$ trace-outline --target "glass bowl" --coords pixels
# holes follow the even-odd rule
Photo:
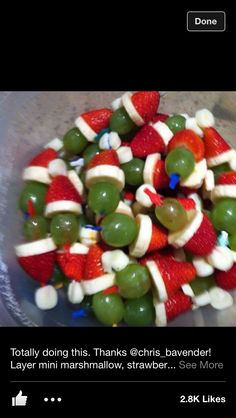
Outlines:
[[[0,97],[0,138],[1,142],[0,163],[0,325],[8,326],[100,326],[93,318],[80,318],[74,319],[72,315],[75,308],[70,305],[63,290],[59,290],[59,305],[51,311],[41,311],[34,304],[34,291],[37,285],[34,281],[29,279],[16,262],[14,246],[22,241],[21,227],[22,221],[17,209],[17,200],[22,186],[21,173],[28,160],[41,150],[43,145],[56,136],[62,137],[67,130],[73,126],[75,118],[81,113],[90,109],[108,106],[115,98],[120,96],[123,92],[1,92]],[[196,110],[205,107],[213,111],[217,119],[216,126],[225,138],[236,147],[236,92],[168,92],[161,100],[160,111],[168,113],[186,113],[194,115]],[[171,322],[169,326],[236,326],[236,304],[229,309],[222,311],[217,311],[210,307],[205,307],[185,314]],[[235,302],[236,292],[233,294]]]

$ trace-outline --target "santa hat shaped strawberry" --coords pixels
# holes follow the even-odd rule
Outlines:
[[[84,113],[76,119],[75,124],[80,131],[85,137],[89,142],[94,142],[95,139],[98,134],[103,130],[108,128],[109,126],[110,119],[112,115],[112,111],[111,110],[106,108],[101,108],[103,109],[99,109],[85,113]]]
[[[159,153],[155,153],[147,156],[144,167],[143,175],[144,179],[144,183],[152,185],[156,190],[161,190],[169,187],[169,178],[165,170],[165,165],[164,161],[161,160],[161,156]]]
[[[54,242],[51,238],[46,238],[39,240],[19,245],[15,247],[16,254],[18,262],[27,274],[33,279],[43,284],[45,284],[49,281],[52,276],[56,257],[56,246]]]
[[[234,157],[234,151],[231,147],[213,127],[209,127],[204,129],[205,156],[207,163],[208,167],[213,167],[229,161]]]
[[[102,260],[102,256],[104,252],[102,248],[97,244],[90,246],[85,265],[85,270],[84,279],[82,282],[82,286],[83,290],[86,295],[91,295],[97,293],[106,289],[114,285],[115,283],[115,273],[106,273],[103,267]]]
[[[208,217],[199,210],[189,211],[189,220],[182,230],[174,232],[169,233],[168,240],[169,244],[176,248],[184,248],[185,250],[189,251],[195,255],[206,256],[211,253],[216,243],[217,237],[212,224]]]
[[[163,256],[155,254],[155,259],[152,261],[147,261],[146,265],[150,273],[156,290],[158,295],[158,299],[163,302],[167,300],[180,289],[182,285],[188,283],[194,279],[196,275],[196,271],[194,267],[191,263],[187,262],[176,261],[173,257],[167,256]]]
[[[131,148],[134,156],[136,157],[143,158],[151,154],[156,153],[165,153],[167,145],[173,136],[173,133],[165,123],[159,120],[153,124],[143,126],[140,130],[135,136],[131,142]]]
[[[45,216],[50,217],[59,212],[71,212],[77,214],[82,214],[82,208],[81,204],[82,200],[80,195],[71,182],[66,176],[60,175],[53,178],[52,182],[47,192],[45,200],[46,202],[45,212]]]
[[[84,245],[80,243],[76,243],[70,246],[64,246],[64,249],[57,251],[57,262],[65,275],[68,279],[80,282],[84,279],[85,266],[86,260],[89,249]]]
[[[47,148],[40,153],[29,162],[27,167],[24,169],[22,177],[24,181],[35,181],[40,182],[45,184],[49,184],[51,183],[51,179],[48,171],[48,167],[51,161],[52,161],[57,158],[57,153],[54,149],[50,148]]]
[[[166,326],[168,322],[172,320],[183,313],[188,311],[192,309],[193,304],[191,298],[185,294],[180,290],[170,298],[164,303],[154,299],[154,304],[156,315],[156,326]]]
[[[156,91],[141,91],[133,94],[128,92],[122,96],[122,103],[125,109],[129,116],[132,120],[137,126],[142,126],[146,123],[150,122],[154,116],[157,112],[160,100],[160,93]]]
[[[222,288],[226,290],[232,290],[236,289],[236,263],[234,263],[232,267],[227,271],[222,271],[216,270],[215,275],[215,280],[217,285]]]
[[[211,196],[211,198],[213,201],[220,198],[225,197],[236,198],[236,171],[231,171],[229,172],[223,173],[219,176],[217,180],[217,184],[212,191]]]
[[[138,235],[135,241],[130,245],[129,249],[129,253],[131,256],[139,258],[144,256],[145,254],[153,252],[161,249],[165,247],[168,243],[168,233],[163,227],[153,224],[150,217],[144,214],[140,214],[136,217],[136,221],[139,226],[139,230]]]
[[[125,178],[124,173],[119,167],[120,164],[116,150],[107,150],[95,155],[89,163],[88,168],[86,174],[86,186],[89,188],[94,184],[99,181],[107,181],[111,182],[117,186],[119,190],[123,190],[125,183]]]

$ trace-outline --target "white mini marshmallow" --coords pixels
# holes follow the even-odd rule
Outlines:
[[[58,138],[54,138],[54,139],[47,143],[44,147],[45,148],[50,148],[55,150],[56,151],[60,151],[63,147],[63,142],[62,140]]]
[[[36,290],[35,295],[35,302],[38,308],[42,310],[48,310],[52,309],[57,305],[58,301],[58,295],[56,289],[51,285],[46,285]]]
[[[233,266],[234,262],[234,258],[232,252],[228,247],[216,246],[213,250],[206,258],[206,259],[210,265],[211,265],[215,268],[222,271],[227,271]]]
[[[118,148],[117,153],[120,164],[124,164],[132,160],[133,158],[133,154],[131,148],[132,147],[126,146],[120,146],[122,147]]]
[[[236,151],[234,151],[234,155],[233,155],[231,160],[229,161],[229,165],[232,170],[235,171],[236,171]]]
[[[64,161],[63,160],[58,158],[51,161],[48,166],[48,172],[51,177],[55,177],[60,175],[65,176],[67,176],[67,167]]]
[[[76,281],[73,281],[69,284],[67,293],[68,299],[72,304],[76,304],[81,303],[84,298],[84,294],[83,289],[80,283]]]
[[[116,132],[109,132],[111,133],[106,133],[100,138],[99,143],[99,148],[103,150],[107,150],[112,149],[117,150],[121,145],[121,140],[119,136]]]
[[[120,97],[116,99],[111,103],[111,107],[113,111],[115,111],[122,107],[123,106],[122,99],[121,97]]]
[[[112,273],[114,271],[112,270],[119,271],[120,271],[124,269],[129,263],[129,257],[121,250],[114,250],[112,251],[107,251],[103,253],[101,258],[104,271],[108,273]]]
[[[195,115],[196,120],[197,124],[200,128],[205,128],[214,126],[215,122],[214,116],[213,115],[209,110],[204,108],[205,109],[198,110]]]
[[[205,190],[207,191],[211,191],[213,190],[215,186],[215,182],[214,175],[213,171],[208,169],[205,177],[204,182]]]
[[[233,299],[229,292],[226,291],[216,286],[214,287],[213,287],[209,290],[210,302],[211,306],[216,309],[218,310],[222,310],[228,308],[233,305]]]
[[[192,261],[197,273],[197,276],[202,277],[206,277],[211,275],[214,271],[214,267],[207,262],[205,258],[199,256],[195,256]]]
[[[197,307],[205,306],[209,304],[210,303],[210,299],[209,292],[207,291],[205,291],[200,294],[192,298],[193,302],[193,304]]]
[[[146,193],[144,190],[147,189],[152,192],[152,193],[157,194],[155,188],[152,186],[148,184],[142,184],[136,191],[136,198],[137,202],[141,204],[143,206],[148,208],[152,207],[153,204],[150,198]]]
[[[204,134],[202,130],[198,125],[195,117],[191,117],[186,120],[185,128],[191,130],[197,134],[198,136],[203,137]]]
[[[95,230],[88,228],[82,227],[81,229],[80,227],[79,236],[80,242],[84,245],[89,247],[94,244],[96,244],[99,240],[99,232]]]

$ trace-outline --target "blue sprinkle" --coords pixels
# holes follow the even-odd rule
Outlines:
[[[30,217],[28,212],[24,212],[23,215],[23,219],[26,220],[30,218],[28,217]]]
[[[87,229],[90,229],[96,231],[102,231],[102,227],[98,226],[89,225],[85,225],[86,230]]]
[[[223,247],[227,247],[229,245],[228,234],[226,231],[221,231],[221,232],[218,237],[217,240],[219,245]]]
[[[101,131],[99,133],[95,138],[95,141],[99,141],[102,136],[106,133],[110,133],[110,129],[108,128],[106,129],[104,129]]]
[[[82,309],[77,310],[79,311],[74,311],[72,314],[72,318],[82,318],[87,317],[87,314],[85,310],[81,308]]]
[[[180,180],[180,176],[178,174],[172,173],[170,177],[169,188],[173,190],[175,189]]]

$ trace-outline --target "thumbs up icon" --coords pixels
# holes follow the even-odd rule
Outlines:
[[[16,397],[12,397],[12,406],[25,406],[27,402],[27,398],[28,398],[27,396],[23,396],[22,393],[22,391],[20,390]]]

